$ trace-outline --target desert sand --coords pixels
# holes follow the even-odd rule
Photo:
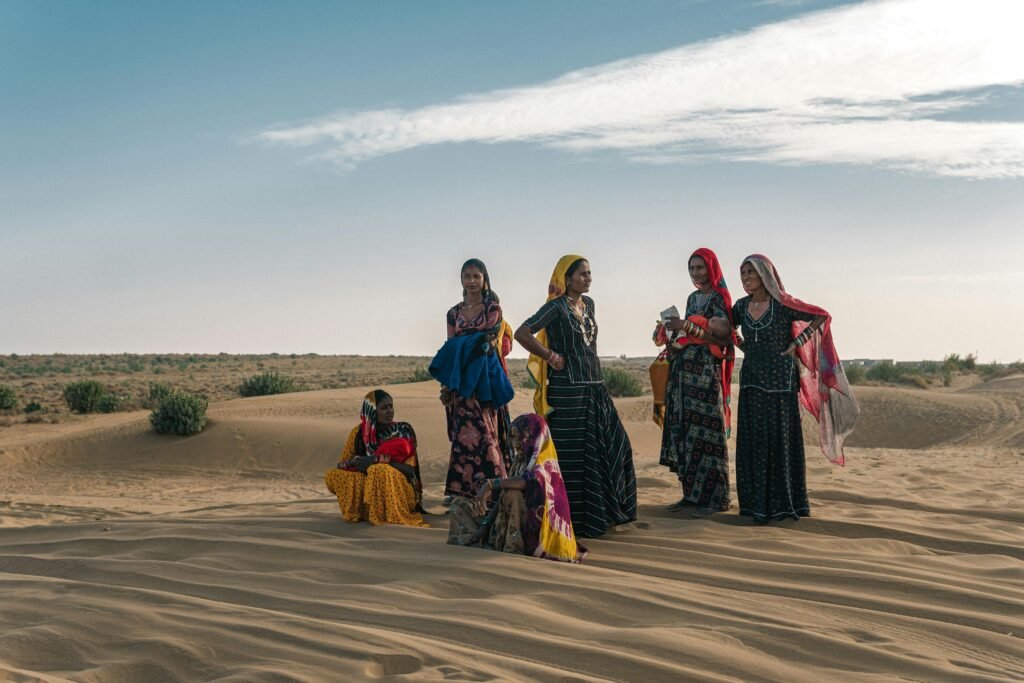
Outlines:
[[[15,425],[0,433],[0,681],[418,681],[1024,681],[1024,378],[1016,377],[949,392],[857,386],[864,416],[849,444],[847,468],[829,466],[808,428],[808,471],[813,517],[758,527],[731,511],[703,521],[663,510],[677,495],[677,482],[656,463],[660,434],[648,417],[649,397],[616,401],[634,444],[641,503],[639,522],[588,544],[590,557],[576,566],[446,545],[447,518],[429,515],[430,529],[344,524],[321,482],[355,420],[365,389],[347,388],[213,403],[207,430],[191,438],[157,436],[149,430],[145,411],[52,425]],[[448,451],[436,383],[391,386],[398,418],[413,423],[419,436],[429,510],[438,514]],[[528,410],[528,392],[520,392],[512,414]]]

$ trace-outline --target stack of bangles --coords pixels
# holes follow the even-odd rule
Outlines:
[[[794,342],[798,348],[799,347],[806,343],[814,335],[814,331],[811,327],[806,327],[803,332],[794,339]]]
[[[546,362],[550,363],[552,359],[558,355],[554,350],[549,348],[548,351],[545,361]]]
[[[703,338],[706,336],[706,332],[700,327],[689,321],[684,321],[685,325],[684,330],[688,336],[693,336],[699,338]]]

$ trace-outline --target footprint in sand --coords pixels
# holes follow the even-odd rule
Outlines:
[[[382,654],[370,656],[371,661],[366,665],[365,670],[366,675],[375,678],[380,678],[386,676],[393,676],[414,673],[422,669],[422,663],[420,659],[411,655],[393,655]]]

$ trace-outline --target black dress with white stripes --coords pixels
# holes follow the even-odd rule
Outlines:
[[[596,345],[597,331],[593,299],[584,296],[585,312],[581,317],[574,313],[564,296],[548,302],[525,322],[533,334],[543,329],[547,332],[548,346],[566,359],[566,368],[560,371],[548,366],[548,402],[553,410],[547,417],[569,501],[576,536],[593,538],[603,535],[612,526],[635,520],[637,507],[636,481],[630,441],[603,381]]]

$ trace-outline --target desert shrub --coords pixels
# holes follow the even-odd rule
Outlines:
[[[173,434],[185,436],[198,433],[205,427],[208,421],[206,413],[208,401],[204,398],[197,395],[184,392],[172,391],[159,404],[150,415],[150,420],[153,430],[161,434]]]
[[[157,407],[163,399],[170,395],[173,391],[172,387],[168,384],[163,382],[149,382],[146,407],[153,409]]]
[[[41,423],[46,421],[46,416],[40,412],[27,413],[25,419],[26,423],[36,424],[37,423]]]
[[[293,380],[275,371],[267,371],[250,377],[241,384],[239,392],[242,397],[248,397],[270,395],[293,392],[295,389]]]
[[[107,393],[102,384],[93,380],[83,380],[66,385],[63,392],[64,399],[70,409],[80,413],[98,412],[101,400]]]
[[[910,384],[922,389],[927,389],[931,387],[927,379],[922,375],[918,373],[914,374],[909,374],[901,377],[901,381],[905,383]]]
[[[958,354],[954,353],[946,356],[943,361],[944,368],[948,367],[953,371],[975,371],[977,364],[977,360],[975,354],[967,354],[964,358]]]
[[[643,384],[635,377],[626,371],[614,368],[603,370],[603,376],[605,385],[608,391],[612,396],[619,397],[630,397],[643,395]]]
[[[865,377],[868,380],[893,383],[903,381],[904,377],[913,374],[919,374],[914,364],[896,363],[887,360],[877,363],[866,370]]]
[[[17,395],[13,387],[6,385],[0,385],[0,410],[12,410],[16,408],[17,404]]]
[[[954,374],[954,366],[948,364],[944,364],[941,371],[943,386],[947,387],[951,386]]]
[[[873,381],[891,381],[894,374],[893,364],[889,361],[883,361],[868,368],[865,373],[866,379]]]
[[[99,399],[97,403],[96,410],[102,413],[113,413],[127,408],[129,403],[126,397],[112,393],[104,393]]]
[[[24,411],[27,414],[37,413],[42,412],[43,408],[41,404],[37,401],[32,401],[25,406]]]
[[[977,365],[977,371],[986,381],[1000,378],[1024,372],[1024,363],[1017,361],[1017,362],[1005,365],[995,362]]]
[[[426,366],[417,366],[409,377],[408,382],[421,382],[431,380],[433,379]]]
[[[536,389],[538,386],[537,382],[531,374],[527,373],[520,386],[526,389]]]
[[[848,382],[852,385],[860,384],[864,382],[866,377],[866,369],[861,365],[853,365],[844,368]]]

